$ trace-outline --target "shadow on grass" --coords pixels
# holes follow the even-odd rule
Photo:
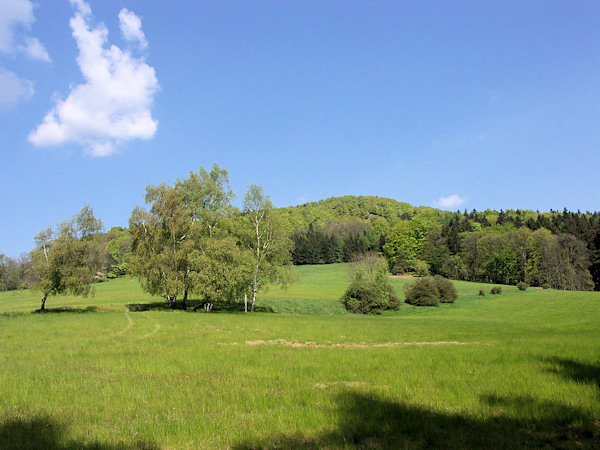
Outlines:
[[[480,398],[490,412],[483,418],[462,415],[458,413],[438,411],[403,403],[398,403],[361,393],[346,392],[339,395],[338,423],[333,425],[330,430],[316,435],[276,435],[264,440],[241,442],[232,448],[240,449],[275,448],[408,448],[412,449],[449,448],[597,448],[600,443],[600,427],[595,419],[579,409],[552,402],[540,402],[530,397],[503,397],[489,396]]]
[[[153,311],[163,311],[184,310],[183,305],[179,302],[174,305],[174,307],[169,307],[165,300],[161,302],[143,303],[134,303],[125,305],[130,312]],[[244,313],[244,306],[242,303],[222,302],[215,302],[210,313],[217,312]],[[200,300],[188,300],[186,311],[191,312],[205,312],[203,308],[205,302]],[[255,306],[255,312],[267,312],[271,313],[275,312],[272,307]],[[197,311],[193,311],[195,307]]]
[[[546,359],[545,361],[557,367],[550,368],[549,371],[560,375],[567,379],[581,383],[592,384],[600,387],[600,365],[589,364],[566,358],[555,357]]]
[[[43,314],[52,313],[84,313],[97,312],[101,310],[101,308],[94,306],[88,306],[86,307],[65,307],[51,308],[47,308],[43,310],[36,310],[32,312],[37,314],[41,313]]]
[[[0,448],[7,450],[36,449],[46,449],[50,450],[55,449],[65,450],[70,449],[124,450],[133,449],[154,449],[159,447],[155,444],[139,441],[132,444],[105,444],[97,441],[85,443],[74,440],[69,440],[65,435],[65,427],[57,423],[46,417],[40,416],[26,419],[18,418],[11,419],[0,422]]]

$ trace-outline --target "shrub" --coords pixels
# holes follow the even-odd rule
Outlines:
[[[392,309],[398,309],[401,304],[390,283],[386,260],[375,254],[367,254],[352,265],[351,282],[342,297],[341,301],[348,311],[355,313],[370,314],[380,314],[383,310]]]
[[[528,284],[522,281],[517,284],[517,288],[521,291],[525,291],[529,286]]]
[[[427,262],[425,261],[420,260],[416,260],[414,263],[414,272],[416,276],[420,277],[424,277],[429,275],[429,266]]]
[[[433,279],[434,283],[438,290],[441,303],[453,303],[458,297],[458,292],[453,284],[450,280],[439,275],[436,275]]]
[[[501,294],[502,290],[503,289],[499,286],[492,287],[490,293],[496,295],[497,293],[497,295]]]
[[[440,293],[432,277],[426,277],[424,278],[418,279],[413,282],[406,285],[405,288],[405,302],[415,306],[439,306],[440,300]]]
[[[479,291],[479,295],[481,296],[485,296],[485,292],[484,289],[480,289]]]

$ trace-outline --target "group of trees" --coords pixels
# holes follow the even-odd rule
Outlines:
[[[244,301],[246,311],[248,295],[252,298],[250,310],[254,311],[258,291],[265,285],[275,282],[285,284],[290,278],[285,266],[289,260],[290,248],[289,239],[273,211],[272,204],[259,185],[250,185],[241,212],[232,206],[234,194],[230,187],[227,171],[214,164],[210,172],[201,167],[198,173],[191,172],[188,178],[179,180],[172,185],[147,186],[145,200],[150,209],[134,208],[128,225],[132,236],[132,255],[130,261],[129,273],[139,278],[143,289],[150,294],[164,297],[172,308],[179,297],[183,308],[187,307],[188,296],[194,295],[208,312],[216,301]]]
[[[17,258],[10,258],[3,254],[0,254],[0,292],[21,289],[25,289],[32,283],[32,274],[31,261],[28,254],[24,254]]]
[[[57,227],[44,229],[35,238],[35,248],[30,254],[26,267],[31,279],[26,285],[43,293],[40,311],[44,310],[49,296],[67,293],[86,296],[92,291],[92,283],[113,276],[128,274],[138,278],[144,291],[164,298],[172,308],[180,298],[182,308],[188,307],[188,298],[193,295],[206,310],[211,310],[215,302],[244,302],[246,312],[251,298],[250,311],[254,311],[258,292],[268,284],[277,283],[284,285],[294,278],[288,267],[291,242],[274,210],[269,198],[258,185],[250,185],[244,199],[242,212],[231,204],[235,196],[230,187],[228,173],[215,164],[209,172],[203,168],[172,185],[147,186],[145,198],[147,208],[135,207],[131,215],[128,229],[114,228],[107,233],[102,232],[102,222],[95,217],[91,208],[85,207],[75,216]],[[12,267],[10,259],[2,257],[0,266],[3,283]]]
[[[357,256],[368,252],[379,251],[381,246],[381,235],[374,229],[361,221],[352,221],[336,223],[330,221],[323,226],[311,223],[308,228],[296,229],[292,235],[293,248],[291,255],[293,263],[297,265],[310,264],[325,264],[341,262],[349,262]]]

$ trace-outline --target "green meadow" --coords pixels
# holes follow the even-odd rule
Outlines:
[[[456,303],[433,308],[405,306],[377,317],[347,314],[338,301],[347,283],[345,264],[295,267],[300,280],[285,291],[273,287],[258,298],[256,313],[248,314],[228,308],[207,313],[165,309],[162,300],[143,293],[135,280],[119,279],[97,284],[94,298],[58,297],[48,299],[46,315],[30,313],[39,307],[40,294],[23,291],[0,293],[0,448],[96,448],[100,449],[153,448],[596,448],[600,447],[600,293],[531,289],[524,292],[504,285],[502,295],[490,295],[491,285],[455,281],[460,295]],[[400,296],[407,279],[392,280]]]

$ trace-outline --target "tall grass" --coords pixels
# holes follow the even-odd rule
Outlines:
[[[436,308],[404,307],[376,318],[346,314],[337,301],[346,284],[344,265],[299,268],[302,281],[284,293],[274,288],[258,300],[279,313],[232,314],[153,310],[138,312],[127,311],[126,304],[161,301],[142,294],[134,281],[118,280],[98,285],[95,299],[55,298],[48,307],[72,309],[48,314],[7,314],[12,311],[25,312],[38,308],[36,297],[27,293],[0,295],[0,317],[0,448],[258,448],[262,447],[479,448],[549,447],[590,448],[599,446],[600,390],[600,297],[599,293],[529,290],[524,293],[505,285],[502,295],[479,297],[480,284],[457,282],[458,302]],[[103,312],[75,313],[93,305]],[[393,280],[400,294],[406,280]]]

